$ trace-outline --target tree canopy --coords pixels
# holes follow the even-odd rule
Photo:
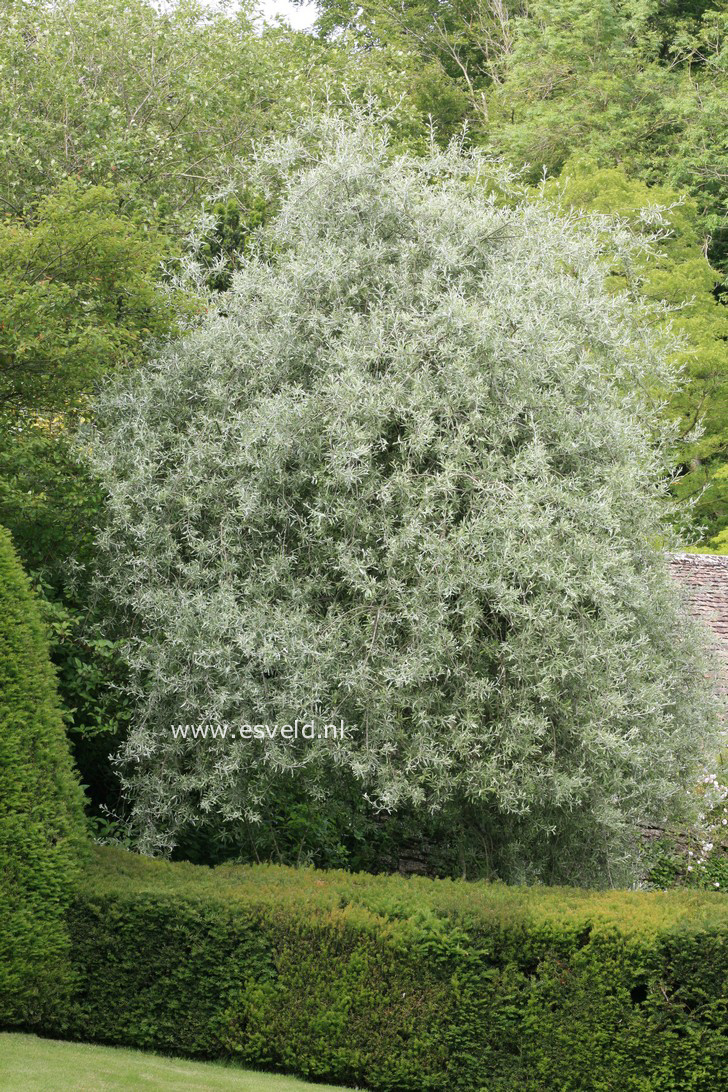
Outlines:
[[[145,340],[172,331],[175,310],[157,289],[158,269],[165,245],[156,233],[138,226],[121,210],[115,193],[102,186],[83,187],[69,178],[21,219],[7,218],[0,225],[0,413],[53,416],[77,410],[103,372],[139,361]]]

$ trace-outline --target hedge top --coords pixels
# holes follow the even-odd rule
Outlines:
[[[87,893],[101,895],[146,895],[207,902],[211,900],[265,914],[280,910],[290,920],[291,914],[315,921],[338,919],[365,928],[399,925],[426,932],[450,922],[470,931],[529,928],[557,929],[561,933],[590,928],[592,934],[615,931],[634,936],[673,932],[728,931],[728,901],[719,892],[595,890],[561,887],[518,887],[495,883],[329,871],[271,865],[224,865],[213,868],[149,858],[111,847],[97,847],[83,883]]]

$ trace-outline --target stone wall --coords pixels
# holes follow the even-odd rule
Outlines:
[[[671,555],[670,566],[673,575],[686,592],[690,608],[696,617],[706,623],[714,638],[713,646],[718,655],[722,668],[717,684],[718,691],[728,700],[728,556],[682,553]]]

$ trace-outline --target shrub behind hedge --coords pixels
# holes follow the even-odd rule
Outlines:
[[[71,896],[81,842],[83,822],[81,790],[73,772],[45,634],[31,590],[6,530],[0,527],[0,1024],[33,1024],[43,1021],[48,1005],[62,993],[69,971],[67,956],[68,939],[62,914]]]
[[[700,892],[604,893],[358,875],[267,866],[206,868],[160,862],[102,849],[70,914],[74,963],[82,983],[70,1007],[60,1007],[49,1031],[80,1038],[200,1056],[237,1058],[246,1064],[288,1070],[307,1077],[384,1090],[522,1092],[629,1089],[654,1092],[695,1092],[718,1088],[728,1065],[725,1039],[728,907],[721,895]]]

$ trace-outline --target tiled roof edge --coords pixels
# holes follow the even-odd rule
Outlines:
[[[724,555],[702,554],[686,552],[674,552],[667,555],[670,562],[674,561],[691,563],[697,565],[707,564],[719,567],[728,568],[728,555]]]

